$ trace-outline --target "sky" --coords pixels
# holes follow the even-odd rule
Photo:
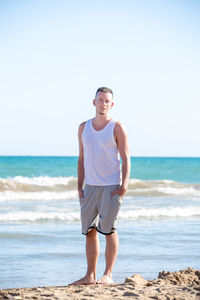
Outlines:
[[[110,113],[111,117],[120,121],[127,130],[131,156],[200,156],[200,10],[200,1],[186,0],[179,1],[129,0],[74,1],[50,0],[0,0],[0,155],[54,155],[59,156],[78,155],[78,146],[77,131],[80,123],[95,116],[95,110],[92,103],[97,87],[106,86],[114,91],[114,106]]]

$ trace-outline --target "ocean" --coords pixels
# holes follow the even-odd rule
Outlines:
[[[62,157],[0,156],[0,288],[11,288],[58,285],[66,285],[84,275],[86,270],[85,249],[85,237],[81,232],[79,204],[77,189],[77,157]],[[115,282],[123,282],[125,278],[135,273],[141,274],[145,279],[152,279],[158,277],[158,272],[164,270],[173,271],[183,269],[187,267],[199,268],[200,252],[200,158],[178,157],[131,157],[131,174],[129,182],[129,187],[120,211],[118,223],[118,231],[120,242],[119,253],[113,272],[113,278]],[[105,237],[99,234],[101,249],[98,264],[98,279],[102,275],[105,267],[104,258]]]

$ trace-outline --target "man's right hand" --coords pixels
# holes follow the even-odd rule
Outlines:
[[[82,188],[80,188],[78,189],[79,199],[84,198],[84,192]]]

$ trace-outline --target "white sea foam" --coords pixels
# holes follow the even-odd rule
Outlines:
[[[152,208],[150,209],[146,208],[142,208],[132,209],[128,210],[122,209],[119,214],[119,220],[125,220],[148,219],[156,219],[185,218],[189,218],[191,217],[200,218],[200,207],[189,206],[181,207],[172,207]],[[71,212],[63,212],[55,209],[55,211],[46,212],[36,211],[38,212],[26,211],[8,212],[0,215],[0,222],[50,222],[69,222],[67,223],[76,222],[80,222],[80,214],[79,210]]]
[[[58,221],[73,222],[80,221],[80,213],[78,212],[65,213],[57,212],[42,212],[44,213],[38,212],[25,212],[23,211],[19,212],[15,213],[10,213],[0,214],[0,222],[48,222],[54,221],[54,222]]]
[[[172,187],[161,187],[143,188],[137,188],[133,190],[129,190],[128,193],[128,195],[137,196],[163,196],[167,195],[176,196],[182,196],[186,197],[187,196],[196,197],[200,197],[200,190],[198,190],[191,186],[187,187],[178,187],[180,188]]]
[[[137,195],[138,196],[168,196],[166,195],[182,196],[187,197],[185,196],[194,197],[200,197],[200,184],[187,183],[175,182],[171,180],[146,180],[130,179],[129,182],[129,187],[128,192],[127,194],[131,196]]]
[[[77,178],[73,177],[49,177],[47,176],[31,177],[15,176],[17,177],[9,178],[0,178],[0,191],[7,191],[7,190],[19,192],[34,192],[47,190],[51,191],[55,191],[72,190],[77,188]]]
[[[59,200],[76,199],[78,198],[78,194],[77,191],[71,190],[73,191],[61,192],[50,192],[46,191],[38,192],[16,192],[10,191],[0,192],[0,202],[7,201],[19,201],[23,200],[32,201],[50,201]]]
[[[16,176],[12,178],[0,178],[0,202],[4,196],[8,198],[4,199],[29,199],[30,195],[33,200],[35,195],[35,199],[38,199],[47,197],[48,199],[53,198],[60,198],[57,194],[52,193],[61,193],[66,192],[68,196],[72,191],[72,199],[74,194],[73,194],[77,189],[77,178],[73,177],[54,177],[42,176],[30,178],[30,177]],[[130,179],[127,194],[127,196],[148,196],[148,197],[173,195],[177,197],[195,197],[200,198],[200,184],[187,183],[175,182],[171,180],[148,180]],[[1,194],[4,192],[9,192],[12,194],[6,193],[8,194]],[[36,193],[41,193],[41,197],[40,195]],[[62,198],[66,196],[61,195]],[[15,195],[10,192],[16,193]]]
[[[156,188],[154,189],[162,193],[170,195],[178,195],[193,196],[200,197],[200,190],[196,190],[194,187],[191,186],[187,187],[180,188],[170,187],[164,187]]]
[[[76,178],[71,176],[72,177],[61,177],[63,176],[57,177],[42,176],[34,177],[28,177],[20,176],[16,176],[12,178],[10,178],[10,179],[20,183],[30,184],[33,185],[46,186],[63,185],[68,185],[70,182],[75,181],[76,181]]]
[[[131,210],[124,210],[122,209],[119,214],[119,219],[129,219],[148,218],[150,219],[155,218],[169,218],[186,217],[184,218],[191,217],[200,217],[200,207],[193,206],[175,207],[170,206],[168,207],[154,208],[148,209],[150,208],[139,208]]]

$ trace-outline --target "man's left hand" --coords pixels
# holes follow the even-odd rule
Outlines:
[[[118,188],[111,193],[111,197],[112,197],[116,194],[117,194],[121,197],[123,197],[125,194],[127,190],[128,189],[122,186],[119,186]]]

